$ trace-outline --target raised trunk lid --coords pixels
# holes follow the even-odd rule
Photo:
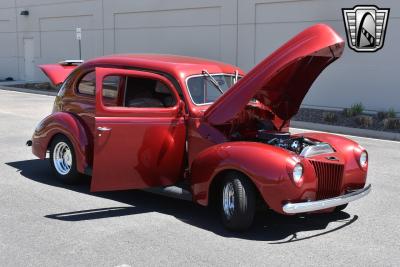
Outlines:
[[[333,29],[326,25],[322,24],[318,24],[308,28],[293,38],[260,63],[231,88],[206,110],[204,114],[205,119],[211,124],[216,125],[226,123],[239,115],[244,109],[251,99],[256,99],[274,114],[276,119],[273,121],[283,123],[288,120],[297,113],[301,103],[312,84],[325,67],[341,56],[344,46],[344,41]]]
[[[50,64],[40,65],[38,66],[45,74],[49,79],[53,85],[57,86],[64,82],[65,80],[69,75],[82,61],[81,60],[77,61],[66,60],[68,61],[64,61],[57,64]]]

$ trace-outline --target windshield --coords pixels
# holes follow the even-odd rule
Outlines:
[[[235,81],[235,75],[229,74],[219,74],[215,75],[211,74],[211,75],[219,85],[219,88],[213,84],[212,79],[206,75],[192,76],[187,81],[187,85],[190,96],[194,104],[199,105],[212,103],[218,99],[222,95],[220,91],[226,92],[230,87],[234,85]],[[241,77],[238,77],[239,80]]]

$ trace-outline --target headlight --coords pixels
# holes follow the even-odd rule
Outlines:
[[[303,170],[303,166],[299,163],[298,163],[294,166],[293,171],[293,181],[294,181],[296,185],[301,186],[302,182]]]
[[[361,167],[366,167],[368,162],[368,155],[366,151],[362,151],[359,158],[359,163]]]

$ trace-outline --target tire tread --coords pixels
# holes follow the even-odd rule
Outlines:
[[[249,228],[252,224],[254,218],[255,210],[255,204],[256,200],[255,195],[255,190],[254,186],[248,178],[244,175],[240,173],[236,172],[230,172],[225,178],[222,184],[221,189],[221,197],[222,195],[222,190],[224,185],[229,182],[233,182],[235,193],[235,205],[236,209],[230,220],[227,219],[224,213],[222,205],[222,197],[220,201],[222,221],[227,228],[231,230],[238,231],[243,231]]]

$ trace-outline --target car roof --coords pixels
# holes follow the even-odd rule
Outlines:
[[[192,75],[201,73],[205,69],[210,73],[234,73],[237,69],[240,75],[245,74],[239,68],[233,65],[217,61],[195,57],[161,54],[118,54],[114,55],[99,57],[88,61],[81,65],[83,67],[89,65],[107,65],[128,66],[132,67],[156,70],[172,74],[178,78],[183,78]]]

